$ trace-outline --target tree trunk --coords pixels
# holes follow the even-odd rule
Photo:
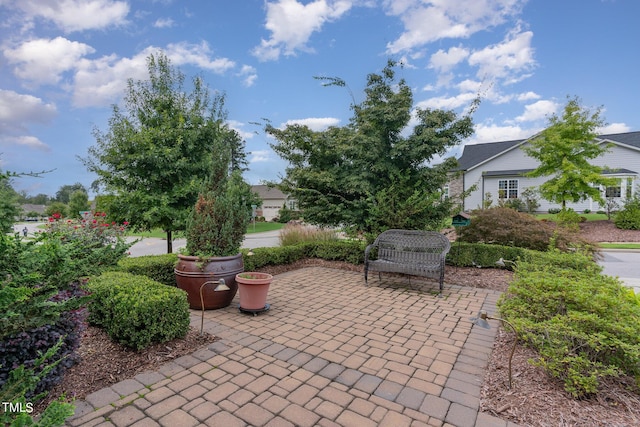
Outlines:
[[[172,253],[172,231],[170,230],[164,230],[166,231],[167,239],[167,253]]]

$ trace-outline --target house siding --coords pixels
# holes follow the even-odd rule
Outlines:
[[[485,193],[491,193],[494,206],[498,201],[498,181],[502,179],[518,179],[518,196],[527,188],[537,188],[550,178],[548,177],[529,178],[514,171],[527,170],[535,169],[539,164],[536,160],[526,155],[522,148],[529,143],[524,143],[513,148],[466,171],[463,181],[465,190],[469,190],[474,184],[478,187],[464,201],[463,209],[468,211],[482,207],[482,201]],[[640,149],[614,143],[608,152],[591,163],[609,169],[625,169],[633,172],[633,174],[626,173],[612,174],[606,175],[613,177],[623,177],[621,197],[617,201],[620,206],[624,203],[626,192],[626,177],[633,175],[633,183],[632,194],[635,193],[640,171]],[[604,209],[591,199],[576,203],[568,203],[568,206],[577,211],[588,209],[595,211]],[[543,212],[560,205],[539,198],[540,206],[538,210]],[[506,171],[507,169],[514,172],[508,175],[494,176],[490,172]],[[452,180],[450,187],[454,186]]]

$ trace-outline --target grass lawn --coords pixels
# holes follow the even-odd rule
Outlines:
[[[640,250],[640,243],[600,243],[599,246],[604,249],[636,249]]]
[[[271,222],[256,222],[254,230],[254,224],[250,222],[247,233],[256,233],[269,231],[276,230],[283,228],[285,224],[281,223]]]
[[[607,215],[605,214],[592,213],[586,214],[583,213],[578,215],[583,216],[587,218],[587,221],[606,220],[607,220]],[[543,214],[535,214],[535,216],[539,219],[547,219],[551,221],[556,221],[557,215],[558,214],[550,214],[547,213]]]

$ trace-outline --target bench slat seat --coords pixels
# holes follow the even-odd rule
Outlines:
[[[380,234],[373,244],[367,246],[365,250],[365,263],[364,270],[365,282],[368,282],[368,272],[371,271],[408,274],[439,279],[440,293],[443,288],[446,255],[450,249],[450,242],[442,233],[430,231],[390,229]],[[377,255],[375,259],[371,259],[373,254],[377,249]]]

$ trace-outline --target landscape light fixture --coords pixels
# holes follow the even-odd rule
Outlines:
[[[502,257],[499,257],[501,258],[497,261],[495,263],[496,266],[504,268],[504,266],[505,268],[507,263],[510,263],[516,266],[516,264],[514,261],[506,260]]]
[[[200,296],[202,312],[201,321],[201,326],[200,335],[204,334],[203,333],[203,329],[204,317],[205,308],[203,294],[203,290],[206,285],[211,284],[217,284],[215,288],[214,287],[214,292],[231,290],[226,284],[225,280],[222,278],[218,280],[207,281],[201,285],[200,290]]]
[[[485,310],[479,310],[477,317],[470,318],[472,323],[486,329],[490,329],[491,327],[487,320],[498,320],[510,326],[516,336],[514,343],[509,356],[508,364],[509,390],[512,386],[512,360],[515,350],[517,343],[517,332],[514,326],[508,321],[504,319],[497,317],[489,316]]]

